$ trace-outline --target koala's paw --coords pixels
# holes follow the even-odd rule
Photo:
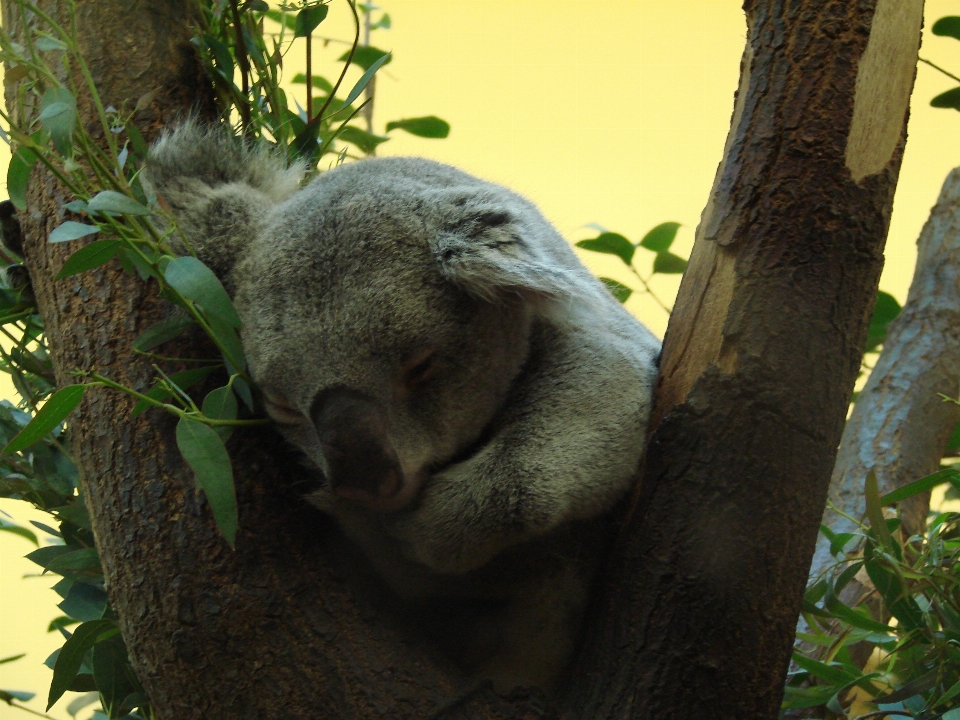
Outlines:
[[[421,502],[416,509],[398,515],[391,521],[389,533],[402,543],[403,553],[408,559],[424,565],[436,572],[446,574],[461,574],[483,566],[502,549],[495,536],[486,531],[477,499],[470,496],[469,488],[459,482],[451,482],[441,477],[435,477],[425,491]]]

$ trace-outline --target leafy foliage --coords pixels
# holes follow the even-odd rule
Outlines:
[[[811,631],[797,635],[806,649],[794,653],[796,669],[789,677],[783,707],[789,709],[823,706],[829,717],[848,717],[847,710],[855,696],[877,712],[925,720],[960,719],[960,513],[945,512],[934,517],[923,534],[904,538],[898,517],[886,517],[882,509],[944,484],[960,488],[960,469],[949,467],[881,497],[872,471],[865,481],[868,520],[854,533],[834,534],[827,526],[821,528],[837,561],[837,567],[812,581],[803,599],[803,615]],[[871,655],[865,669],[854,660],[854,650],[858,656]]]

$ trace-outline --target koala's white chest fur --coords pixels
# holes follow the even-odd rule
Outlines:
[[[150,182],[173,210],[199,257],[219,274],[237,304],[249,366],[281,431],[324,474],[324,486],[307,498],[334,517],[396,598],[397,614],[430,637],[469,672],[494,679],[499,687],[551,684],[572,653],[593,572],[601,559],[610,511],[627,492],[643,451],[660,343],[611,297],[532,204],[508,190],[431,161],[408,158],[367,160],[326,172],[298,190],[292,173],[263,151],[244,148],[217,132],[186,125],[163,137],[147,164]]]

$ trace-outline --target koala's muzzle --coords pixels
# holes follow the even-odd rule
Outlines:
[[[387,430],[386,413],[377,402],[365,394],[347,388],[339,387],[322,392],[314,401],[311,416],[326,461],[328,480],[332,491],[344,497],[377,507],[399,494],[404,482],[403,471]]]

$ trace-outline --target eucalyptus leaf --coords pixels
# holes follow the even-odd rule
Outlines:
[[[202,404],[202,412],[207,418],[223,420],[236,420],[238,412],[238,406],[235,394],[229,385],[216,389],[207,394]],[[212,428],[221,438],[225,443],[235,429],[230,426],[217,426]]]
[[[99,641],[105,639],[120,632],[114,620],[102,619],[84,623],[77,627],[73,634],[59,651],[54,667],[54,672],[48,698],[47,710],[70,688],[80,669],[85,655]]]
[[[201,306],[205,311],[219,318],[234,328],[239,328],[241,323],[234,307],[221,283],[214,273],[198,259],[191,256],[176,257],[168,263],[164,271],[164,277],[167,283],[182,295]]]
[[[338,133],[338,139],[350,143],[354,145],[363,152],[369,154],[373,152],[379,144],[388,140],[390,138],[373,134],[359,128],[352,126],[346,126]]]
[[[449,135],[450,129],[449,123],[435,116],[425,116],[423,117],[411,118],[388,122],[386,126],[386,131],[389,132],[395,129],[401,129],[416,136],[427,138],[445,138]]]
[[[635,252],[635,248],[633,244],[622,235],[610,232],[600,233],[598,237],[577,242],[576,246],[589,251],[617,255],[626,265],[630,266]]]
[[[656,226],[647,233],[640,242],[639,245],[647,249],[657,253],[666,252],[672,244],[676,236],[678,230],[681,224],[676,222],[666,222]]]
[[[930,106],[937,108],[951,108],[956,110],[960,110],[960,86],[936,95],[930,102]]]
[[[56,278],[61,279],[101,266],[110,261],[116,254],[120,246],[119,240],[105,239],[90,243],[71,255],[64,264]]]
[[[347,96],[343,104],[344,107],[351,105],[356,98],[361,94],[380,67],[387,63],[392,58],[389,53],[383,55],[370,65]]]
[[[28,181],[33,168],[37,161],[37,156],[35,151],[21,145],[13,155],[8,166],[7,179],[7,190],[10,199],[18,210],[25,210],[27,205],[26,194]]]
[[[102,618],[107,602],[107,596],[104,590],[84,582],[76,582],[71,585],[67,595],[57,606],[70,618],[83,622],[95,620]]]
[[[326,17],[330,8],[326,5],[315,5],[302,8],[297,14],[294,25],[294,37],[304,37],[309,36]]]
[[[351,63],[368,71],[374,64],[379,62],[380,65],[388,63],[392,60],[390,53],[375,47],[367,45],[368,46],[359,46],[355,49]],[[348,50],[338,58],[338,61],[344,62],[351,56]]]
[[[70,241],[91,235],[100,232],[100,227],[72,221],[66,221],[52,231],[49,237],[48,241],[52,243]]]
[[[4,664],[12,662],[22,658],[26,656],[26,653],[20,653],[15,655],[5,657],[0,659],[0,664]]]
[[[237,507],[231,463],[228,454],[221,438],[212,428],[200,422],[187,418],[182,418],[176,428],[177,444],[185,460],[194,472],[197,484],[206,496],[218,528],[230,546],[234,547],[237,529]]]
[[[883,505],[891,505],[928,491],[942,484],[955,481],[960,481],[960,470],[949,468],[937,472],[901,487],[881,497],[879,502]]]
[[[273,21],[284,25],[287,29],[294,30],[296,27],[296,17],[292,14],[271,9],[266,12],[266,17]]]
[[[23,537],[35,546],[39,545],[38,540],[35,533],[27,528],[14,524],[10,524],[0,520],[0,532],[6,532]]]
[[[685,271],[687,264],[687,260],[669,252],[659,252],[656,256],[653,267],[654,273],[667,274],[679,274]]]
[[[601,277],[600,279],[615,298],[622,304],[626,302],[632,294],[633,290],[627,286],[611,278]]]
[[[8,454],[22,450],[42,440],[44,436],[51,432],[75,409],[82,399],[86,386],[82,384],[75,384],[61,389],[51,396],[33,418],[6,446],[0,454]]]
[[[960,16],[945,16],[937,20],[932,27],[932,34],[939,36],[947,36],[960,40]]]
[[[179,336],[188,330],[197,326],[192,317],[184,315],[174,315],[153,325],[141,334],[133,344],[133,348],[142,352],[147,352]]]
[[[102,190],[88,202],[88,212],[115,215],[122,215],[122,214],[143,216],[151,214],[151,210],[125,194],[110,190]]]
[[[313,87],[321,90],[326,93],[333,92],[333,85],[325,78],[321,76],[313,75],[311,79]],[[290,82],[296,84],[306,84],[307,79],[305,73],[297,73]]]
[[[28,701],[35,697],[35,693],[25,691],[5,690],[0,689],[0,701],[6,702],[9,704],[13,701],[27,702]]]
[[[887,325],[900,314],[901,307],[897,300],[890,294],[882,291],[878,291],[868,331],[868,335],[865,352],[873,351],[885,341]]]
[[[41,111],[38,117],[42,125],[48,132],[56,148],[61,155],[68,156],[72,153],[73,141],[73,134],[76,127],[77,117],[76,101],[71,93],[64,88],[51,88],[44,93],[41,99]]]
[[[61,51],[66,50],[66,46],[61,42],[53,38],[47,36],[43,36],[36,39],[34,42],[35,47],[39,50],[44,51]]]

